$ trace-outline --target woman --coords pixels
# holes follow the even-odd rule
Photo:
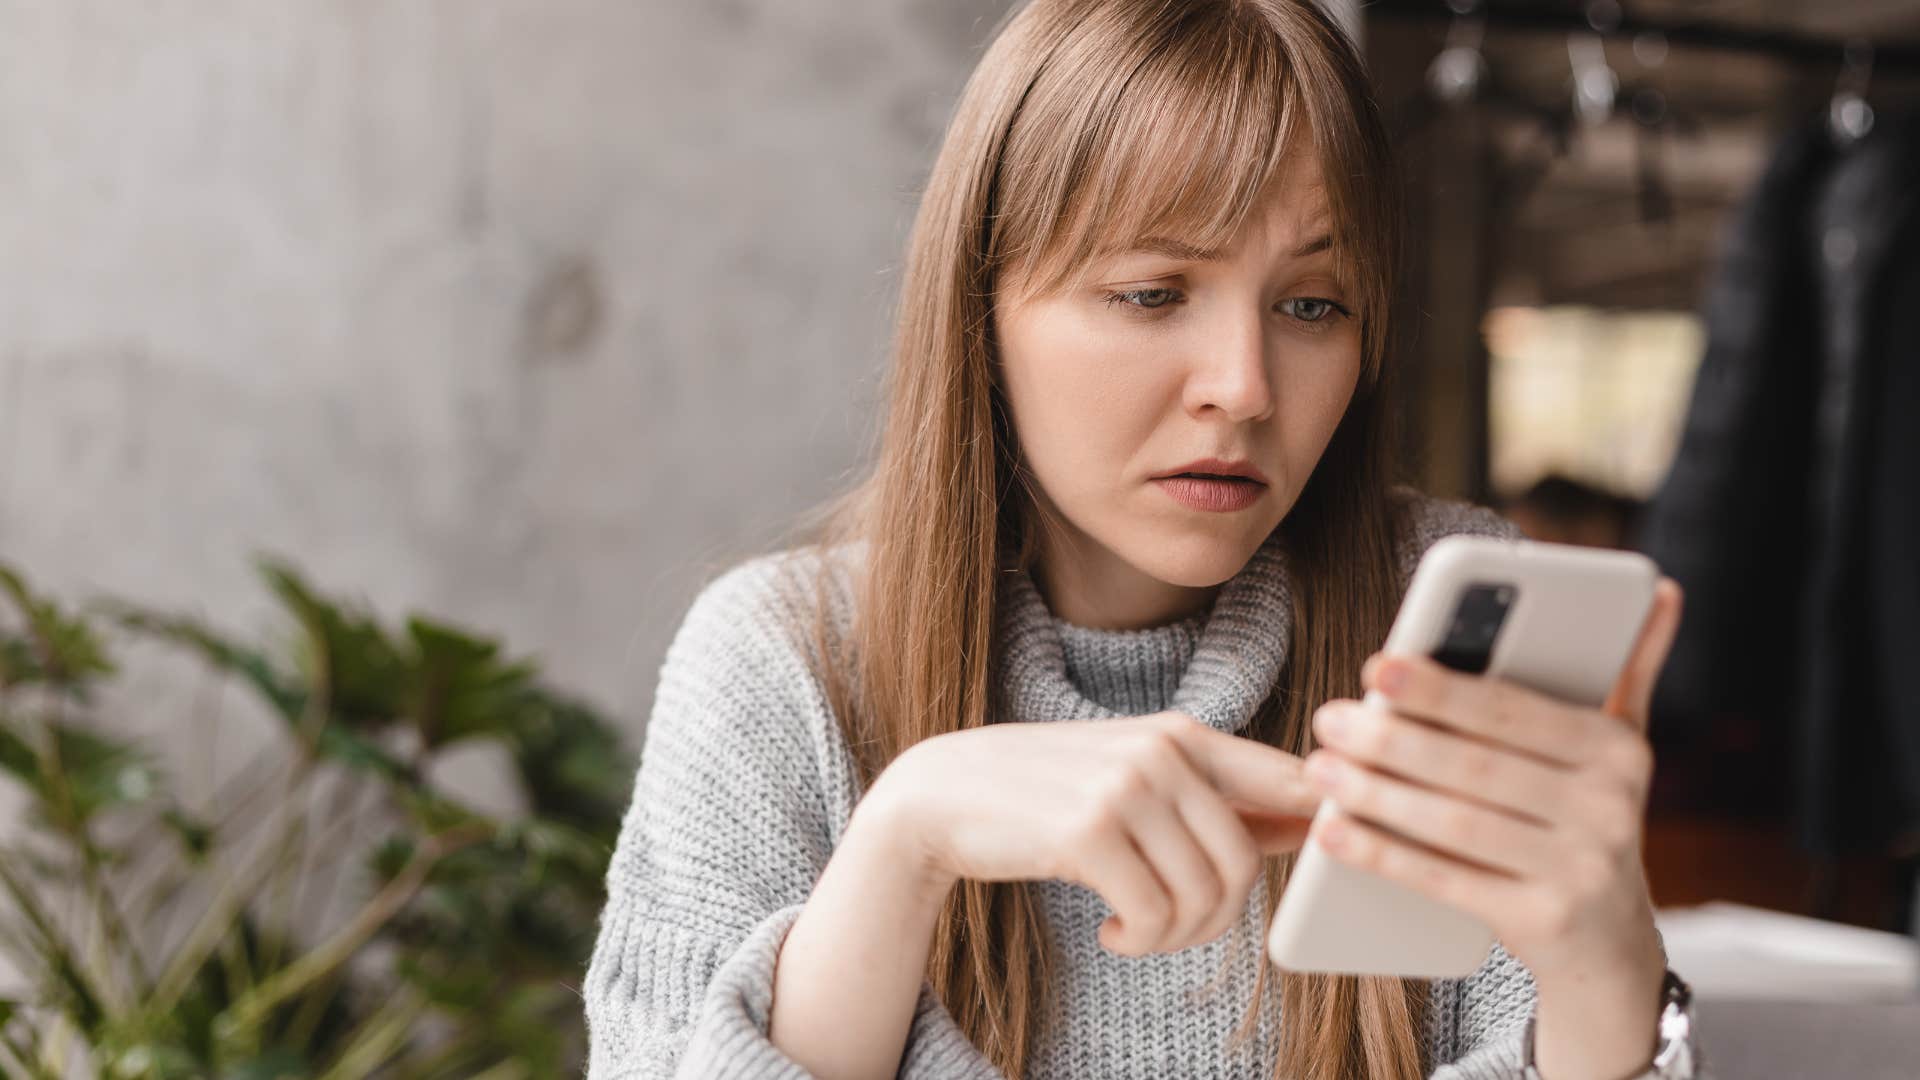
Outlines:
[[[805,544],[739,565],[706,586],[670,646],[585,988],[594,1075],[862,1077],[1521,1077],[1529,1046],[1551,1080],[1639,1075],[1653,1056],[1664,967],[1636,845],[1651,759],[1638,722],[1678,614],[1670,581],[1608,710],[1580,710],[1411,658],[1372,657],[1424,547],[1449,531],[1514,535],[1498,516],[1391,487],[1383,387],[1398,232],[1387,142],[1352,46],[1309,0],[1149,3],[1037,0],[1009,17],[966,88],[932,174],[910,242],[883,438],[872,474],[817,521]],[[1316,804],[1334,790],[1344,807],[1424,841],[1417,847],[1350,817],[1318,838],[1336,855],[1481,915],[1501,941],[1472,977],[1433,981],[1284,974],[1263,958],[1263,931]],[[1359,708],[1363,686],[1390,693],[1397,712]]]

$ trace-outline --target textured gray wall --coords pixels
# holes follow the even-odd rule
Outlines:
[[[603,704],[637,738],[661,653],[708,560],[750,550],[853,466],[869,429],[907,226],[944,121],[1001,8],[967,0],[903,0],[882,4],[522,0],[343,2],[28,0],[0,4],[0,457],[0,554],[64,596],[110,593],[196,611],[241,630],[270,626],[248,559],[256,549],[288,554],[324,586],[363,595],[388,614],[415,606],[472,623],[542,657],[552,677]]]

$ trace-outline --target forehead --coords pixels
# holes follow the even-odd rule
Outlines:
[[[1174,209],[1157,215],[1154,221],[1122,224],[1107,237],[1107,252],[1147,251],[1190,260],[1221,259],[1251,243],[1302,257],[1327,248],[1311,243],[1333,232],[1321,164],[1313,152],[1296,152],[1286,155],[1229,236],[1201,225],[1212,216],[1208,208],[1174,205]]]

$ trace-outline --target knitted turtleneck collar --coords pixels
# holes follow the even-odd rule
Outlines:
[[[1209,612],[1141,630],[1100,630],[1068,623],[1053,615],[1028,571],[1014,570],[1002,574],[999,620],[1002,661],[1001,697],[1014,722],[1096,719],[1178,710],[1222,731],[1237,732],[1245,726],[1278,683],[1288,655],[1292,625],[1292,594],[1277,529],[1234,576],[1222,585]]]

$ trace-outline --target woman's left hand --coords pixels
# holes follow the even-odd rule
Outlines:
[[[1641,838],[1653,760],[1645,729],[1653,686],[1670,648],[1680,618],[1681,590],[1671,579],[1660,579],[1651,611],[1616,685],[1600,709],[1575,706],[1502,680],[1452,671],[1425,657],[1377,654],[1366,663],[1361,682],[1390,700],[1391,712],[1348,699],[1327,702],[1313,716],[1320,747],[1306,758],[1309,777],[1339,808],[1313,834],[1328,853],[1479,917],[1535,977],[1542,997],[1607,980],[1646,983],[1645,1000],[1652,1011],[1664,967],[1642,862]],[[1369,823],[1374,821],[1420,842],[1413,845]]]

